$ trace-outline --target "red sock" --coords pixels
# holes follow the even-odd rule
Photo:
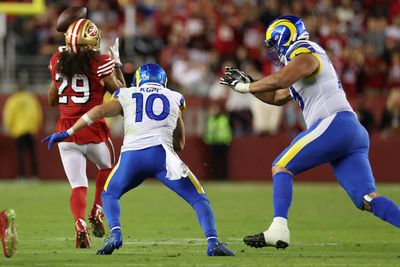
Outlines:
[[[74,217],[75,221],[80,218],[83,219],[85,218],[86,205],[87,187],[77,187],[72,189],[70,200],[70,207]]]
[[[107,179],[112,169],[113,168],[108,168],[110,169],[104,169],[100,170],[96,178],[96,189],[94,201],[94,206],[98,205],[101,206],[102,206],[101,194],[102,192]]]

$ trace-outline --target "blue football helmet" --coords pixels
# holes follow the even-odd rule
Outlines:
[[[156,83],[161,85],[166,88],[167,80],[167,75],[165,71],[160,65],[152,63],[147,64],[143,65],[137,69],[134,75],[133,80],[131,86],[134,86],[139,87],[144,84],[147,83]]]
[[[272,62],[276,65],[278,65],[285,62],[285,55],[290,45],[299,40],[309,40],[309,35],[302,20],[295,16],[280,16],[272,22],[268,27],[266,31],[265,45],[268,50],[268,56]]]

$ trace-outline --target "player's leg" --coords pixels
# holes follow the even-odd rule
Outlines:
[[[38,172],[37,171],[37,163],[36,150],[34,138],[32,134],[28,134],[27,137],[27,151],[29,155],[29,162],[31,169],[31,178],[36,179],[37,179]]]
[[[105,184],[102,196],[104,214],[107,220],[111,234],[109,238],[105,240],[105,245],[96,253],[100,255],[107,255],[112,254],[115,249],[119,249],[122,245],[122,236],[120,220],[120,209],[119,198],[125,193],[141,184],[146,177],[137,174],[140,169],[140,154],[136,151],[127,151],[121,153],[120,159],[110,174]]]
[[[14,210],[12,209],[7,209],[0,212],[0,238],[2,243],[3,251],[3,252],[6,257],[10,257],[15,253],[17,242],[17,235],[15,221],[16,214]]]
[[[24,136],[23,136],[16,138],[15,143],[16,141],[16,148],[17,160],[18,174],[18,178],[22,179],[26,178],[26,170],[24,160],[24,149],[25,151],[24,142]]]
[[[87,144],[86,157],[98,166],[99,170],[98,174],[96,178],[96,185],[94,201],[93,206],[89,214],[88,218],[91,225],[94,236],[99,237],[103,237],[105,233],[104,225],[102,219],[104,217],[102,209],[102,204],[101,195],[106,181],[115,163],[115,155],[114,148],[110,139],[106,140],[108,141],[97,144]]]
[[[187,176],[176,180],[168,179],[167,176],[167,170],[164,169],[155,175],[157,179],[180,196],[192,206],[196,213],[198,221],[203,230],[205,236],[208,244],[207,253],[208,256],[235,256],[234,252],[227,248],[219,241],[216,228],[215,218],[209,201],[204,190],[197,179],[190,170]],[[165,156],[160,157],[165,163]],[[171,164],[166,169],[174,168]],[[171,161],[167,161],[168,164]]]
[[[268,229],[262,233],[245,237],[244,242],[248,245],[254,247],[259,247],[272,246],[278,248],[286,248],[290,243],[290,232],[288,226],[288,212],[292,202],[293,182],[293,176],[323,163],[329,162],[343,154],[350,143],[349,139],[347,135],[349,131],[343,129],[341,120],[342,114],[331,116],[317,122],[307,130],[299,134],[291,143],[277,158],[273,163],[272,171],[273,179],[273,195],[274,217],[273,221]],[[353,116],[351,113],[343,116]]]
[[[70,198],[70,207],[75,221],[76,239],[76,247],[83,248],[89,248],[91,244],[87,229],[87,226],[85,221],[86,201],[88,183],[86,175],[86,159],[83,152],[85,145],[80,145],[70,142],[60,142],[58,145],[65,172],[71,186],[72,190]]]
[[[340,183],[352,200],[355,206],[360,209],[370,211],[376,216],[385,221],[397,227],[400,227],[400,209],[393,201],[388,199],[384,196],[379,196],[376,192],[375,183],[368,157],[368,142],[366,146],[361,147],[353,153],[339,160],[331,162],[335,175]],[[368,138],[366,131],[363,138],[361,135],[358,141],[360,142]]]

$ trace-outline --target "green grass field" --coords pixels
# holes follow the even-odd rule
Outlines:
[[[121,199],[124,246],[111,256],[96,256],[96,250],[102,246],[103,240],[92,237],[93,249],[75,249],[74,244],[74,224],[69,209],[69,187],[66,182],[0,182],[0,209],[11,207],[16,210],[19,242],[16,254],[11,258],[0,257],[0,266],[175,266],[353,266],[400,266],[400,245],[399,230],[367,213],[355,209],[350,200],[337,184],[295,184],[294,199],[290,214],[291,246],[284,250],[277,250],[273,248],[253,249],[245,246],[241,241],[243,236],[264,231],[272,219],[271,184],[229,183],[208,183],[204,184],[215,213],[220,239],[228,244],[236,253],[238,257],[205,257],[206,244],[194,213],[190,207],[166,188],[155,182],[147,182]],[[378,188],[380,192],[400,203],[400,185],[389,185],[379,184]],[[90,204],[93,197],[93,184],[89,196]]]

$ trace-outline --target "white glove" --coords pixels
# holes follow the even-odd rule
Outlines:
[[[109,48],[109,50],[111,57],[115,60],[117,68],[122,66],[121,60],[120,62],[119,47],[119,39],[118,36],[115,40],[114,44]]]

